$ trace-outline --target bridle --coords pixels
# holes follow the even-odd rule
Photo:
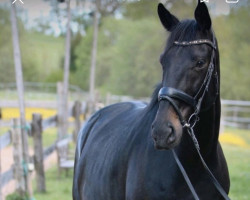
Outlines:
[[[207,39],[203,39],[190,41],[181,41],[183,42],[175,41],[173,44],[176,46],[180,46],[184,47],[189,46],[206,44],[212,48],[212,52],[208,69],[205,77],[203,82],[195,96],[193,97],[182,91],[174,88],[168,87],[163,87],[159,90],[158,97],[158,101],[168,101],[173,107],[179,118],[181,124],[183,128],[186,128],[188,133],[191,137],[196,149],[198,154],[205,169],[213,183],[219,192],[226,200],[230,200],[226,193],[207,166],[200,152],[200,149],[198,141],[195,136],[193,129],[199,119],[199,114],[201,111],[201,105],[205,95],[208,90],[213,74],[215,79],[216,89],[216,94],[215,98],[217,97],[219,92],[218,79],[218,75],[214,68],[215,59],[216,43],[214,33],[212,35],[212,41]],[[200,200],[185,170],[177,156],[174,150],[172,150],[175,160],[189,188],[192,193],[195,200]],[[194,112],[192,113],[187,121],[183,117],[179,108],[175,102],[175,99],[185,103],[193,108]]]
[[[211,81],[214,70],[214,61],[216,48],[216,44],[213,36],[213,42],[209,41],[211,40],[205,39],[195,40],[187,42],[186,41],[182,42],[175,41],[173,45],[179,46],[183,46],[200,45],[204,44],[208,45],[212,48],[212,52],[208,69],[206,75],[202,84],[195,96],[193,97],[182,91],[174,88],[168,87],[162,87],[159,92],[158,95],[158,100],[160,101],[165,100],[169,101],[174,108],[180,120],[181,125],[184,127],[194,127],[198,119],[198,115],[200,112],[201,108],[201,104],[206,92],[208,91],[209,85]],[[194,112],[190,116],[190,117],[187,122],[184,119],[180,111],[180,110],[174,100],[175,99],[180,100],[180,101],[185,103],[193,108]],[[216,71],[214,74],[215,79],[217,79],[216,83],[218,82],[218,75]],[[216,96],[218,95],[218,84],[216,84]]]

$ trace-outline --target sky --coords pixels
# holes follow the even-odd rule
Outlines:
[[[55,35],[59,35],[61,31],[61,30],[58,24],[58,20],[55,16],[51,16],[51,6],[50,4],[51,0],[43,1],[45,0],[0,0],[0,5],[10,5],[11,2],[15,1],[15,3],[16,7],[24,11],[21,17],[25,19],[27,27],[31,27],[36,25],[36,19],[43,17],[45,18],[43,19],[50,19],[50,23],[51,27],[53,27]],[[237,7],[243,4],[248,0],[201,0],[199,1],[204,1],[208,5],[211,15],[215,16],[222,15],[226,15],[230,13],[230,7]],[[75,11],[79,12],[83,12],[83,7],[76,6],[76,2],[75,0],[71,0],[71,8],[75,9]],[[65,17],[60,19],[61,23],[61,27],[66,25],[66,19]],[[71,24],[73,31],[77,29],[77,25],[75,24]],[[65,8],[66,4],[64,3],[59,4],[59,5],[61,9]],[[170,0],[161,0],[164,1],[172,1]],[[125,1],[127,0],[123,0],[121,1]],[[187,0],[185,1],[189,1],[191,0]],[[144,0],[139,0],[142,1]]]

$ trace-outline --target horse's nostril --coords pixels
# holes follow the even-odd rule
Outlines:
[[[175,132],[173,126],[169,126],[169,134],[167,139],[168,143],[173,143],[175,141],[176,137],[175,136]]]
[[[152,124],[151,127],[151,129],[154,129],[154,124]]]
[[[157,142],[158,140],[157,136],[154,134],[152,134],[153,139]]]
[[[173,143],[175,140],[175,134],[173,132],[169,135],[168,140],[169,143]]]

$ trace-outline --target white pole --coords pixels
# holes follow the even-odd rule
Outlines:
[[[68,128],[68,92],[69,78],[70,62],[70,58],[71,40],[71,30],[70,25],[71,19],[70,0],[66,0],[67,8],[67,28],[65,44],[65,52],[64,71],[64,75],[63,90],[62,109],[61,107],[63,115],[62,116],[62,120],[63,132],[61,133],[59,133],[60,138],[58,139],[61,139],[66,136]]]

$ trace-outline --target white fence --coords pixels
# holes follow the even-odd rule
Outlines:
[[[221,125],[225,127],[233,127],[237,128],[250,129],[250,101],[223,100],[221,101],[222,107],[222,114]],[[56,92],[56,84],[52,83],[37,83],[25,82],[24,85],[27,94],[33,97],[27,96],[26,101],[27,107],[39,107],[56,108],[56,101],[57,97]],[[16,90],[15,92],[16,87],[15,83],[0,83],[0,92],[5,90],[4,94],[0,94],[0,107],[16,107],[18,102],[13,100],[18,98],[13,98],[13,94],[17,95]],[[114,103],[135,100],[132,96],[121,96],[117,95],[107,94],[106,99],[99,98],[99,101],[103,104],[100,107]],[[83,101],[88,99],[88,93],[83,91],[77,86],[70,85],[69,87],[70,101],[79,100]],[[145,102],[149,102],[149,98],[136,99],[136,100],[141,100]],[[9,90],[9,95],[5,92]],[[41,96],[38,95],[41,94]]]
[[[221,122],[222,127],[231,127],[245,129],[250,129],[250,101],[246,101],[228,100],[221,100],[222,109]],[[133,97],[127,96],[121,96],[113,95],[109,94],[108,96],[107,94],[106,104],[116,103],[119,102],[135,100]],[[143,99],[138,99],[148,103],[151,100],[148,98],[141,98]]]
[[[223,126],[230,127],[240,128],[245,129],[250,129],[250,101],[245,101],[227,100],[223,100],[221,101],[222,107],[222,118],[221,122]]]
[[[40,101],[46,100],[50,100],[54,101],[57,100],[57,84],[55,83],[50,83],[30,82],[24,82],[25,98],[27,100],[42,100]],[[7,101],[11,100],[18,99],[18,94],[16,90],[16,83],[0,83],[0,100],[7,100]],[[69,85],[69,99],[73,101],[81,99],[82,100],[86,100],[88,95],[88,93],[77,86],[71,85]]]

